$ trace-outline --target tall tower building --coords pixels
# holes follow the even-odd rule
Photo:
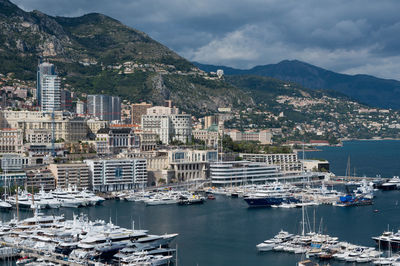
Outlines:
[[[121,120],[121,103],[120,98],[116,96],[102,95],[88,95],[87,100],[87,112],[90,116],[98,118],[100,120],[112,121],[113,120]]]
[[[37,77],[37,87],[36,96],[38,105],[41,106],[42,100],[42,81],[43,75],[54,75],[56,74],[54,65],[50,63],[46,62],[45,62],[38,64]]]
[[[61,97],[60,78],[56,75],[46,75],[46,74],[41,77],[41,110],[46,112],[59,111],[61,110]]]

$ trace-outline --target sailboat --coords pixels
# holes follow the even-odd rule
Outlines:
[[[12,207],[12,205],[5,201],[1,199],[0,200],[0,210],[10,210]],[[4,195],[4,199],[6,199],[7,196],[6,192],[7,187],[7,168],[8,167],[4,166],[4,191],[5,191]],[[7,159],[5,159],[4,162],[7,163]]]

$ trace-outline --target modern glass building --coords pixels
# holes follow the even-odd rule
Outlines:
[[[116,96],[104,95],[88,95],[87,100],[87,113],[91,116],[100,120],[110,121],[117,120],[121,120],[121,102],[120,98]]]

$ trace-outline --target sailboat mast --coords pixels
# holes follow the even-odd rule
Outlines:
[[[305,224],[304,209],[304,196],[302,193],[302,204],[303,202],[302,207],[302,236],[304,236],[305,232]]]

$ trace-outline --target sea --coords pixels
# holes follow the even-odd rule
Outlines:
[[[304,258],[300,255],[272,251],[263,253],[258,253],[255,246],[264,240],[272,237],[282,229],[294,233],[300,233],[302,214],[300,209],[260,208],[249,208],[243,199],[223,196],[216,196],[216,200],[208,200],[204,205],[180,206],[176,205],[154,206],[146,206],[142,203],[138,203],[115,200],[105,201],[102,206],[73,209],[45,210],[45,214],[65,214],[66,218],[72,218],[73,214],[86,214],[92,219],[101,219],[115,223],[123,227],[131,228],[134,222],[135,228],[148,230],[152,234],[180,233],[171,246],[177,249],[177,261],[175,265],[189,266],[193,265],[216,266],[277,265],[294,265]],[[306,213],[310,230],[318,231],[336,236],[341,240],[368,246],[376,245],[370,237],[379,235],[388,228],[395,230],[400,229],[400,191],[378,191],[374,205],[348,208],[329,206],[306,207]],[[317,152],[309,152],[305,154],[306,158],[322,158],[330,161],[331,170],[338,175],[344,175],[349,155],[351,165],[355,167],[357,175],[391,177],[400,173],[400,141],[349,141],[344,143],[343,147],[323,147]],[[7,221],[13,216],[13,212],[0,213],[1,221]],[[29,211],[21,211],[21,218],[27,218],[33,214]],[[350,265],[331,260],[329,265]]]

